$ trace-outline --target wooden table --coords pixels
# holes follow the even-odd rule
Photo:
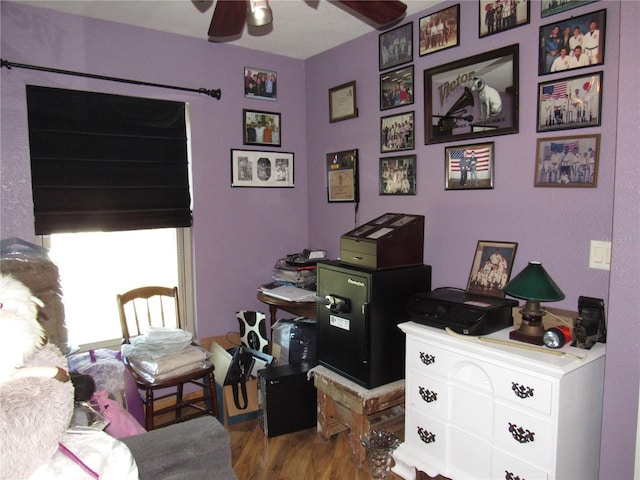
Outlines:
[[[372,429],[385,430],[395,433],[402,442],[404,438],[404,415],[405,383],[404,379],[372,389],[367,389],[322,366],[312,369],[315,387],[317,388],[317,432],[324,440],[328,440],[335,434],[341,431],[349,430],[349,441],[354,461],[360,467],[366,464],[366,451],[360,441],[361,436],[368,434]]]
[[[262,292],[258,291],[257,296],[258,300],[268,305],[270,314],[270,326],[273,326],[277,320],[276,316],[278,309],[286,311],[295,315],[305,317],[314,320],[317,318],[316,306],[316,302],[292,302],[280,299],[267,295]]]

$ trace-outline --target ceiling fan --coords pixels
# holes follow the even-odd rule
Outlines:
[[[216,38],[233,36],[241,33],[246,21],[249,25],[258,26],[268,25],[271,21],[271,11],[266,0],[217,0],[211,23],[208,32],[209,37]],[[406,11],[407,5],[399,0],[336,0],[341,4],[370,20],[379,26],[387,25],[399,19]]]

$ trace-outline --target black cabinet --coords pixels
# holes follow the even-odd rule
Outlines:
[[[369,389],[404,378],[404,335],[396,325],[407,320],[406,306],[409,295],[431,290],[431,266],[425,265],[376,271],[354,267],[338,262],[319,262],[317,270],[317,294],[327,305],[319,304],[317,317],[318,359],[321,364],[332,370]]]

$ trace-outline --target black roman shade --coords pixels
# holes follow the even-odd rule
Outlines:
[[[192,226],[189,185],[185,103],[27,85],[28,120],[35,222],[35,233],[39,235],[80,231],[109,231]]]

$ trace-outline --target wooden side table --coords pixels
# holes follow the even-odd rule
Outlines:
[[[280,309],[296,315],[308,318],[313,320],[317,319],[316,302],[292,302],[280,299],[267,295],[262,292],[258,291],[257,296],[258,300],[268,305],[270,314],[270,326],[273,326],[277,320],[276,316],[278,308]]]
[[[405,381],[401,380],[369,390],[322,366],[317,366],[312,371],[315,386],[317,390],[317,432],[325,441],[340,431],[349,430],[349,440],[354,461],[360,467],[366,464],[366,449],[361,445],[360,437],[367,434],[374,429],[381,429],[395,433],[402,441],[404,437],[404,415]]]

